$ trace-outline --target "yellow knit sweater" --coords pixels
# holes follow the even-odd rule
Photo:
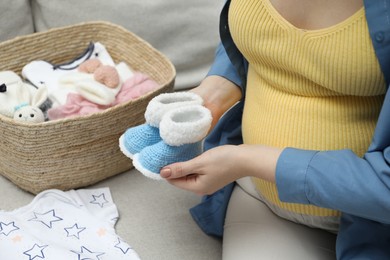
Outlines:
[[[385,90],[385,82],[371,44],[363,8],[343,22],[328,28],[317,30],[304,30],[297,28],[282,17],[268,0],[232,0],[229,12],[229,24],[233,40],[249,62],[248,81],[242,126],[244,143],[249,144],[264,144],[279,147],[293,147],[305,149],[326,150],[349,148],[361,156],[366,150],[371,140]],[[283,203],[279,200],[275,185],[259,179],[252,179],[260,195],[277,208],[295,213],[326,217],[327,216],[338,216],[338,212],[333,210],[297,204]]]

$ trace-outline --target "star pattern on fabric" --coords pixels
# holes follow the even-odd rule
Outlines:
[[[54,209],[51,210],[45,213],[39,213],[33,212],[33,213],[35,217],[29,220],[30,221],[37,221],[42,223],[46,226],[50,228],[52,228],[52,226],[53,222],[62,221],[63,219],[55,215],[55,213]]]
[[[7,236],[12,232],[19,229],[20,228],[16,226],[14,222],[11,222],[7,224],[3,222],[0,222],[0,235],[4,235]]]
[[[73,236],[77,238],[78,239],[80,239],[80,236],[79,238],[80,233],[86,229],[85,227],[81,227],[79,228],[76,222],[72,227],[64,228],[64,229],[67,233],[67,237],[71,237]]]
[[[103,193],[99,195],[92,195],[93,199],[93,200],[89,202],[92,204],[96,204],[100,206],[102,208],[105,206],[103,205],[109,202],[105,197],[105,194]]]
[[[26,251],[25,251],[22,253],[28,256],[29,256],[29,260],[34,260],[36,258],[46,259],[45,258],[43,251],[48,245],[45,245],[41,246],[37,244],[33,244],[35,245],[30,249]]]
[[[119,249],[121,250],[123,254],[125,254],[131,249],[133,249],[130,246],[119,238],[118,237],[118,241],[117,245],[116,243],[114,247]]]
[[[99,257],[106,253],[100,252],[95,252],[91,251],[85,247],[83,245],[80,252],[74,251],[72,251],[73,253],[78,254],[78,260],[100,260],[100,258]]]

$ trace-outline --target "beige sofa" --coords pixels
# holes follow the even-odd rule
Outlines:
[[[205,75],[212,61],[215,47],[218,42],[218,16],[224,0],[215,1],[201,0],[196,1],[160,0],[127,1],[119,0],[108,1],[104,0],[85,1],[73,0],[1,0],[0,5],[0,42],[18,36],[46,30],[50,28],[86,21],[103,20],[112,22],[123,26],[147,41],[173,61],[177,71],[175,90],[187,89],[197,85]],[[116,226],[116,231],[122,239],[132,246],[142,259],[220,259],[222,254],[221,241],[204,234],[193,221],[188,210],[200,201],[200,197],[188,192],[176,189],[165,182],[149,180],[134,169],[86,188],[109,187],[120,216]],[[0,190],[3,195],[0,201],[0,210],[8,211],[28,204],[35,196],[20,189],[6,179],[0,176]]]

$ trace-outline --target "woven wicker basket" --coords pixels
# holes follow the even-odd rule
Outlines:
[[[161,85],[159,89],[141,98],[108,109],[102,112],[82,117],[78,117],[46,122],[38,124],[27,124],[16,122],[12,119],[0,115],[0,173],[21,188],[35,194],[46,189],[55,188],[65,190],[87,186],[125,171],[132,167],[131,161],[120,152],[118,145],[118,138],[128,128],[144,122],[144,112],[149,101],[158,94],[172,91],[175,77],[175,69],[171,62],[163,55],[146,42],[122,27],[106,22],[89,22],[19,37],[0,43],[0,70],[11,70],[20,74],[22,67],[29,62],[36,60],[44,60],[59,64],[72,60],[77,53],[81,53],[90,42],[100,42],[105,46],[116,63],[123,61],[136,71],[144,72]]]

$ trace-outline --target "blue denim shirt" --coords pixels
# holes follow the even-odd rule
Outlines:
[[[276,171],[276,183],[280,199],[285,202],[308,204],[335,209],[343,212],[337,242],[337,259],[390,259],[390,92],[387,91],[371,144],[363,158],[359,157],[350,150],[317,151],[286,148],[282,153],[278,161]],[[228,0],[223,8],[220,19],[220,27],[221,43],[217,49],[215,61],[210,70],[209,75],[217,75],[225,77],[239,86],[245,95],[245,89],[247,66],[247,62],[234,44],[230,34],[228,22],[228,11],[230,0]],[[386,82],[390,84],[390,0],[364,0],[367,21],[373,45]],[[193,217],[202,229],[208,234],[222,237],[224,220],[227,206],[234,184],[230,184],[211,196],[205,196],[200,204],[190,210]],[[205,142],[206,149],[225,144],[242,144],[241,129],[241,120],[244,98],[222,118]],[[354,189],[344,189],[347,185]]]

